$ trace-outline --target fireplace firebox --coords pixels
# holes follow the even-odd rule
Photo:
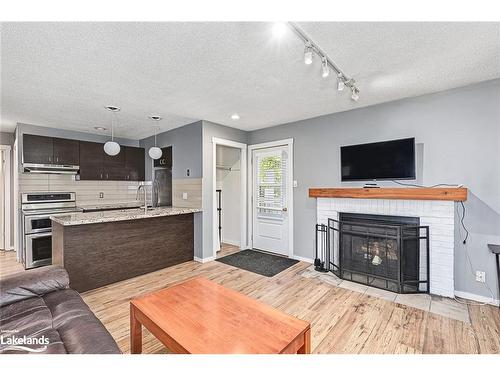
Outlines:
[[[315,266],[318,271],[330,271],[340,278],[375,287],[399,293],[429,293],[429,226],[420,226],[419,218],[398,216],[375,215],[352,213],[339,213],[339,220],[328,219],[328,224],[316,224],[316,255]]]

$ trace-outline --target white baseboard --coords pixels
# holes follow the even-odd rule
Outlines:
[[[223,243],[224,243],[235,246],[239,247],[241,246],[241,242],[239,241],[235,241],[227,239],[223,239],[222,242]]]
[[[214,256],[213,256],[205,258],[200,258],[195,256],[194,259],[194,261],[202,263],[206,263],[212,261],[213,261],[217,258]]]
[[[499,304],[499,300],[497,299],[493,299],[489,297],[484,296],[460,291],[455,291],[455,296],[479,302],[486,303],[491,305],[498,306]]]
[[[294,255],[290,258],[297,260],[302,261],[304,262],[313,264],[314,262],[314,260],[310,258],[302,257]]]

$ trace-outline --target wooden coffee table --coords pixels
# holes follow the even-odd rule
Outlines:
[[[170,350],[175,353],[198,353],[213,354],[246,353],[252,354],[263,353],[273,354],[286,353],[310,353],[311,348],[310,327],[309,323],[286,314],[278,310],[202,277],[197,277],[171,287],[132,300],[130,304],[131,346],[131,353],[142,353],[142,325],[146,328]]]

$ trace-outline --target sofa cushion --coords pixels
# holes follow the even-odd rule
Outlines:
[[[117,354],[121,353],[115,341],[100,321],[95,316],[76,291],[71,289],[67,289],[47,294],[43,298],[45,303],[52,315],[52,325],[58,332],[65,346],[68,353],[105,354]]]
[[[28,353],[29,351],[25,350],[21,347],[14,347],[8,342],[12,337],[21,338],[24,336],[31,338],[47,338],[49,342],[46,348],[40,354],[63,353],[67,352],[58,332],[52,325],[52,314],[41,297],[36,297],[23,300],[0,308],[0,325],[4,343],[0,342],[0,353],[4,354],[13,353]],[[25,345],[31,349],[43,349],[44,345]]]
[[[57,266],[49,266],[18,273],[4,278],[3,277],[0,287],[0,307],[8,305],[12,303],[34,297],[38,297],[51,292],[68,288],[69,284],[69,278],[65,269]]]

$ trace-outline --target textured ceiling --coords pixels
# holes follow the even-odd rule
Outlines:
[[[452,88],[500,77],[500,23],[298,23],[314,39],[345,72],[357,80],[361,93],[359,103],[351,102],[347,90],[339,94],[336,90],[334,77],[322,79],[318,58],[309,67],[303,64],[303,45],[295,35],[288,31],[280,40],[273,38],[270,23],[2,23],[1,78],[2,130],[12,130],[17,122],[97,133],[93,126],[109,126],[110,116],[102,107],[110,104],[120,106],[119,124],[115,132],[117,136],[139,139],[153,134],[151,123],[145,116],[152,114],[162,115],[161,129],[166,130],[202,119],[246,130],[250,130]],[[236,112],[242,118],[238,121],[231,120],[230,115]]]

